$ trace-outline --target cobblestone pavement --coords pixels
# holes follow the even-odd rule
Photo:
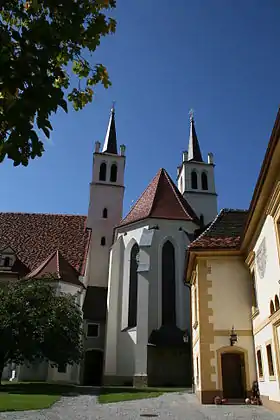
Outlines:
[[[101,405],[97,403],[96,396],[90,396],[64,397],[50,409],[36,411],[0,413],[0,420],[97,420],[142,420],[146,419],[173,420],[269,420],[280,420],[280,415],[275,414],[261,407],[253,406],[201,406],[194,395],[186,393],[169,393],[154,399],[139,400],[127,402],[113,403]]]

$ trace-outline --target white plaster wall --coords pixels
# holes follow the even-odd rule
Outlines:
[[[251,317],[251,289],[249,272],[246,268],[241,258],[237,257],[218,257],[216,258],[209,258],[207,265],[212,272],[207,274],[207,279],[212,281],[212,287],[208,290],[212,295],[212,301],[208,302],[208,306],[213,309],[213,316],[208,320],[213,323],[215,330],[231,330],[232,326],[237,330],[252,330]]]
[[[179,190],[183,193],[184,197],[189,203],[192,207],[196,213],[199,218],[202,213],[203,215],[205,224],[207,224],[215,218],[218,212],[214,173],[214,165],[203,163],[188,162],[184,162],[178,179],[178,186]],[[195,190],[191,188],[191,173],[194,169],[197,173],[198,179],[198,189]],[[203,171],[207,174],[208,182],[208,190],[206,191],[202,190],[201,181],[201,175]],[[181,188],[181,182],[180,178],[182,178],[183,191]]]
[[[279,380],[276,364],[275,349],[275,343],[273,339],[273,333],[272,326],[273,325],[269,324],[254,336],[255,344],[255,348],[261,348],[263,367],[264,379],[259,382],[259,387],[261,395],[267,396],[273,400],[280,401]],[[270,340],[272,340],[272,352],[274,371],[276,380],[269,380],[269,376],[267,356],[266,349],[266,343]]]
[[[48,371],[48,381],[53,382],[74,383],[78,383],[78,370],[77,365],[67,365],[65,373],[62,373],[58,372],[58,368],[57,367],[53,367],[49,364]]]
[[[267,256],[265,273],[263,278],[260,277],[256,262],[255,263],[255,273],[256,289],[259,311],[259,315],[254,321],[254,328],[256,326],[270,315],[270,300],[274,298],[275,294],[278,294],[279,300],[280,284],[279,286],[280,274],[279,259],[277,247],[276,236],[273,219],[271,216],[267,216],[266,220],[254,248],[255,253],[257,254],[260,245],[264,237],[266,240]]]
[[[90,198],[88,215],[87,226],[92,229],[92,233],[90,249],[90,254],[89,285],[94,286],[107,287],[108,281],[109,255],[109,251],[113,241],[113,232],[114,228],[120,221],[122,217],[124,189],[124,180],[125,156],[96,153],[94,155],[92,182],[90,185]],[[107,177],[106,181],[99,181],[99,170],[101,162],[106,162],[107,166]],[[117,164],[118,168],[117,182],[113,183],[110,182],[110,168],[113,163]],[[108,211],[108,217],[103,220],[103,210],[106,207]],[[106,245],[101,247],[101,238],[106,237]]]

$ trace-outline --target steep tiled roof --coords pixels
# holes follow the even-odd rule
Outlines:
[[[86,216],[25,213],[0,213],[0,250],[10,246],[15,252],[20,261],[27,266],[30,271],[35,270],[46,259],[57,250],[59,250],[68,263],[81,274],[83,273],[88,246],[90,238],[90,232],[85,230],[86,220]]]
[[[243,210],[223,209],[205,231],[195,240],[189,245],[189,250],[202,249],[221,249],[228,248],[235,249],[239,247],[242,233],[245,226],[248,211]]]
[[[50,273],[54,279],[62,280],[68,283],[74,284],[80,286],[83,284],[78,280],[79,274],[66,260],[58,250],[53,253],[39,266],[34,270],[27,275],[25,279],[39,278],[43,278]]]
[[[187,201],[183,197],[164,168],[160,170],[137,201],[128,214],[121,222],[120,226],[126,225],[134,222],[148,218],[170,219],[177,220],[182,220],[198,222],[198,219],[194,211]]]

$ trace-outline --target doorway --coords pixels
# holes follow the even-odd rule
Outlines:
[[[85,352],[84,367],[84,385],[93,386],[99,386],[102,384],[103,362],[103,352],[99,350],[89,350]]]
[[[224,398],[233,399],[240,399],[245,397],[245,388],[244,384],[245,380],[244,369],[244,357],[243,353],[223,353],[221,356],[222,376],[223,392]]]

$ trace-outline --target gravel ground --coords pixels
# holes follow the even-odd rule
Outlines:
[[[0,413],[0,420],[104,420],[122,419],[125,420],[136,420],[157,418],[160,420],[229,420],[280,420],[280,415],[277,415],[261,407],[253,406],[203,406],[199,404],[195,396],[187,393],[169,393],[154,399],[139,400],[127,402],[105,404],[103,405],[98,404],[95,396],[62,397],[60,401],[55,404],[49,409],[36,411]]]

